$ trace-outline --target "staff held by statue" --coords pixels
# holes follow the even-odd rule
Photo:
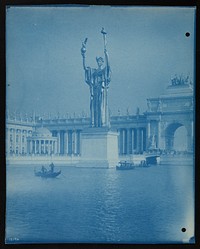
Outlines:
[[[106,40],[106,36],[107,32],[103,29],[105,28],[102,28],[101,33],[103,34],[104,46],[104,52],[106,49],[107,41]]]

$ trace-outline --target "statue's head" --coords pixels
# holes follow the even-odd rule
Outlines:
[[[105,60],[101,57],[96,57],[96,60],[99,67],[101,67],[103,65],[104,61]]]

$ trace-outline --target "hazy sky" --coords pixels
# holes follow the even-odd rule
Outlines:
[[[162,94],[174,75],[189,75],[193,81],[194,67],[194,8],[178,7],[111,7],[99,6],[81,7],[75,6],[71,7],[67,6],[51,7],[11,7],[7,9],[6,24],[7,107],[11,111],[15,110],[29,113],[34,109],[38,113],[56,112],[65,113],[80,113],[84,110],[89,113],[89,90],[84,80],[84,72],[82,66],[82,57],[80,51],[82,42],[88,36],[86,60],[88,66],[96,67],[96,56],[103,56],[103,39],[100,31],[103,26],[107,32],[107,46],[112,72],[112,78],[109,90],[109,106],[113,114],[119,109],[125,114],[128,107],[131,113],[135,113],[137,105],[141,111],[146,111],[146,98],[151,97],[156,97]],[[186,32],[191,32],[189,37],[184,36]]]

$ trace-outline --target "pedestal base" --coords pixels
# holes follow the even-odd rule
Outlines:
[[[88,128],[83,130],[81,134],[81,161],[77,166],[83,167],[87,167],[104,168],[114,167],[117,165],[118,161],[118,133],[113,131],[111,131],[107,128]]]

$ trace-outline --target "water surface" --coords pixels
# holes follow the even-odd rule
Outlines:
[[[6,243],[47,243],[54,242],[58,243],[71,242],[80,242],[129,243],[177,243],[188,242],[189,238],[193,236],[194,217],[193,178],[193,167],[189,166],[153,166],[149,168],[138,168],[134,170],[124,171],[118,171],[114,169],[97,169],[65,167],[61,167],[63,173],[56,179],[44,179],[34,176],[34,166],[25,166],[21,167],[7,166],[7,197],[6,220]],[[182,227],[186,228],[186,232],[181,231]]]

